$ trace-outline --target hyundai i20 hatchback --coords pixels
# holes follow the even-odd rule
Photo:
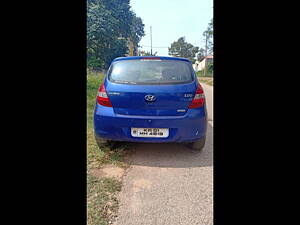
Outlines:
[[[185,143],[195,149],[200,150],[204,147],[207,127],[207,115],[204,92],[188,59],[173,57],[144,57],[137,56],[133,57],[122,57],[114,59],[110,66],[103,82],[99,88],[94,115],[94,123],[95,135],[98,145],[107,140],[114,141],[145,142],[176,142]]]

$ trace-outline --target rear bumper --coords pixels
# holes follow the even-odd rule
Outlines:
[[[102,106],[97,104],[94,115],[94,124],[95,134],[99,137],[110,140],[137,142],[192,142],[200,139],[205,136],[207,127],[207,113],[205,107],[194,109],[189,109],[184,116],[128,116],[115,114],[113,108]],[[149,138],[131,137],[131,127],[146,128],[169,128],[169,137],[165,138]]]

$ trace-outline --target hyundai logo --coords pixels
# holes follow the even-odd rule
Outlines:
[[[152,102],[156,100],[156,97],[153,95],[147,95],[144,97],[146,101]]]

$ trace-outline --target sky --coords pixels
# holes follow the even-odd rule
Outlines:
[[[168,48],[173,42],[178,40],[181,37],[185,35],[186,41],[196,46],[204,48],[205,44],[202,34],[206,29],[210,20],[213,18],[213,0],[130,0],[130,4],[132,9],[136,14],[139,17],[143,20],[145,35],[138,45],[142,46],[141,50],[150,51],[151,40],[150,37],[150,26],[152,26],[152,50],[154,54],[156,51],[158,56],[168,56]],[[157,47],[166,47],[164,48],[155,48]]]

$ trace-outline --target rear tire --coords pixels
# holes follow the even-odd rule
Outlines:
[[[95,139],[98,146],[100,150],[101,150],[103,146],[107,143],[107,140],[103,139],[104,138],[99,137],[96,135],[95,134]]]
[[[206,140],[206,136],[204,136],[204,137],[195,142],[190,143],[189,146],[193,149],[199,151],[200,151],[204,148]]]

